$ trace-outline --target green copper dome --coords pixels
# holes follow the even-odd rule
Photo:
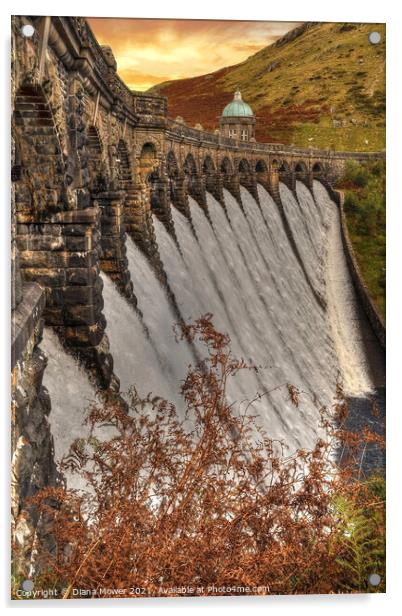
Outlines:
[[[233,101],[226,105],[223,111],[222,116],[227,117],[253,117],[254,115],[252,110],[250,106],[242,100],[241,92],[238,90],[236,90]]]

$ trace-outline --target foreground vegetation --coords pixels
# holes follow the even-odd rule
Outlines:
[[[185,430],[173,405],[151,395],[141,401],[133,389],[129,415],[114,404],[90,407],[87,422],[93,429],[105,423],[116,427],[116,436],[104,443],[92,436],[75,442],[62,467],[85,479],[90,489],[83,494],[61,487],[46,489],[31,500],[51,526],[55,545],[36,545],[34,564],[38,571],[34,587],[57,588],[63,598],[109,596],[104,592],[113,588],[117,597],[246,594],[282,594],[363,592],[383,592],[385,588],[384,539],[385,535],[384,482],[379,476],[361,477],[361,445],[371,443],[383,446],[380,438],[366,430],[357,435],[346,431],[347,404],[339,390],[330,417],[325,409],[319,410],[326,439],[318,439],[313,451],[300,450],[289,454],[285,446],[259,429],[248,405],[243,411],[226,402],[226,383],[241,370],[253,369],[231,355],[228,337],[216,331],[208,314],[184,328],[181,334],[190,340],[199,339],[206,345],[207,359],[190,368],[182,387],[190,429]],[[303,395],[293,385],[287,385],[283,392],[297,413],[303,412]],[[343,443],[346,449],[341,468],[336,463],[338,447]],[[377,587],[369,584],[369,575],[379,573],[381,581]]]
[[[385,161],[371,161],[360,164],[352,161],[347,164],[344,176],[337,185],[345,192],[345,201],[344,206],[349,234],[354,247],[357,260],[363,276],[371,295],[385,321],[386,303],[385,295],[386,281],[386,220],[385,169]]]

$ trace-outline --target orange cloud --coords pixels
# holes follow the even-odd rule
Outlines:
[[[116,58],[119,73],[130,88],[137,90],[145,90],[158,83],[169,80],[197,76],[243,61],[249,56],[271,43],[298,24],[288,22],[193,20],[101,18],[88,18],[88,22],[100,44],[110,46]]]

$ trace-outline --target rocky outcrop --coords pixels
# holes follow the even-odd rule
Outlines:
[[[21,300],[12,315],[12,336],[11,413],[12,429],[11,500],[13,545],[16,558],[15,563],[18,572],[28,576],[33,562],[33,548],[36,535],[43,530],[38,527],[39,518],[35,509],[28,500],[44,487],[56,484],[58,478],[54,458],[53,440],[48,419],[51,408],[51,402],[47,391],[42,382],[47,360],[39,345],[42,337],[43,325],[42,315],[45,304],[45,295],[38,283],[24,284]]]

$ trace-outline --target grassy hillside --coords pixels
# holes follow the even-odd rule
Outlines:
[[[349,162],[344,176],[337,186],[345,192],[345,212],[349,233],[361,271],[371,295],[385,321],[385,285],[386,251],[385,238],[386,228],[385,199],[385,162],[379,161],[360,165],[354,162]]]
[[[203,76],[160,84],[151,89],[168,96],[169,117],[182,116],[190,126],[200,122],[206,130],[216,128],[223,108],[232,99],[234,90],[239,86],[245,101],[251,105],[257,118],[257,140],[307,146],[366,151],[382,150],[385,145],[385,24],[346,24],[322,23],[318,24],[304,24],[241,63]],[[382,34],[382,41],[376,45],[369,44],[368,35],[374,29]]]

